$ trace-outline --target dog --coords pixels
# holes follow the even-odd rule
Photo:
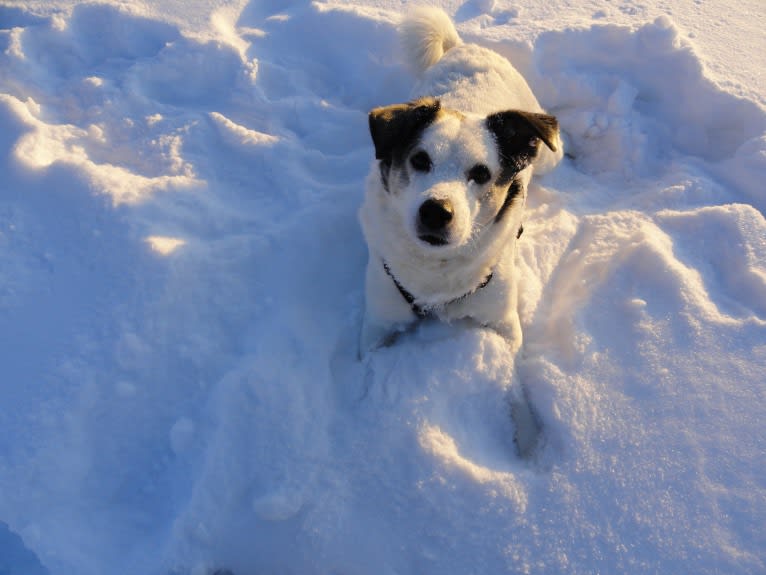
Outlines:
[[[522,218],[531,176],[552,170],[564,155],[557,119],[543,110],[525,80],[506,58],[489,49],[462,41],[448,15],[437,8],[421,8],[404,19],[400,31],[406,58],[419,77],[411,101],[373,109],[369,114],[369,128],[375,151],[359,216],[369,253],[365,282],[366,302],[360,342],[361,355],[389,343],[420,318],[433,317],[446,322],[467,318],[498,331],[516,351],[522,342],[514,264],[516,242],[522,231]]]

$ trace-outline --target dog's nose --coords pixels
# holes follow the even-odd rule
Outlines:
[[[454,211],[451,203],[447,200],[442,200],[428,199],[419,207],[419,219],[423,228],[429,231],[434,232],[442,231],[449,223],[452,220]]]

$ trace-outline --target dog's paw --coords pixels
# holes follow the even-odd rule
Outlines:
[[[499,322],[495,321],[491,322],[481,323],[482,327],[492,330],[506,342],[508,350],[514,354],[520,349],[522,342],[522,334],[519,320],[516,314],[511,319]]]

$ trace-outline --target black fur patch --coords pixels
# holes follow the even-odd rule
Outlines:
[[[516,110],[509,110],[489,115],[486,120],[486,125],[495,136],[500,147],[512,155],[514,151],[521,150],[529,147],[530,140],[538,138],[553,151],[557,150],[555,143],[556,136],[559,130],[557,119],[553,116],[547,114],[527,112]]]
[[[531,164],[537,155],[542,141],[552,150],[556,150],[555,142],[558,131],[557,119],[551,115],[511,110],[489,115],[486,120],[486,127],[495,135],[501,166],[501,171],[494,185],[501,188],[508,186],[506,198],[495,218],[495,222],[500,221],[514,201],[522,192],[521,183],[515,179],[517,174]]]
[[[384,188],[387,192],[389,191],[388,182],[388,178],[392,164],[390,160],[383,159],[379,161],[379,167],[381,178],[382,183]]]
[[[508,188],[505,199],[496,216],[495,217],[495,223],[499,222],[513,203],[513,202],[522,192],[522,183],[518,180],[513,180]]]
[[[502,186],[509,185],[517,173],[526,168],[538,154],[540,142],[544,142],[551,150],[555,151],[556,147],[554,143],[558,129],[558,124],[556,118],[549,115],[512,110],[489,115],[486,120],[486,126],[494,135],[497,143],[501,166],[501,174],[496,184]]]
[[[369,128],[375,148],[375,156],[380,162],[381,179],[386,190],[388,190],[388,179],[392,165],[401,165],[409,153],[417,144],[423,131],[435,120],[441,108],[440,102],[433,98],[425,98],[408,103],[376,108],[369,113]]]

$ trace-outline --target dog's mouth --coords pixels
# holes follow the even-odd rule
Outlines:
[[[431,234],[422,234],[418,236],[420,240],[432,246],[443,246],[448,244],[448,241],[443,238],[439,236]]]

